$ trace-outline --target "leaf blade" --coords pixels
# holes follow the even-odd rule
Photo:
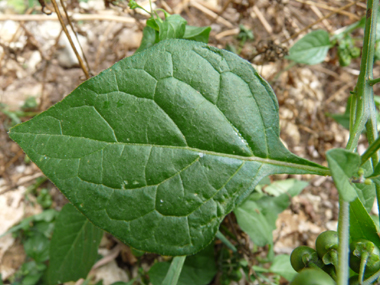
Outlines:
[[[230,53],[199,43],[183,40],[167,40],[121,61],[97,76],[83,83],[61,102],[29,121],[11,129],[10,136],[26,151],[28,155],[78,209],[96,225],[138,249],[168,255],[183,255],[195,253],[211,242],[223,217],[247,197],[261,179],[269,174],[284,173],[316,173],[325,175],[329,173],[325,168],[291,154],[279,140],[278,104],[271,88],[257,73],[249,63]],[[201,65],[203,73],[198,73]]]
[[[346,201],[351,202],[357,198],[357,193],[350,181],[353,175],[357,174],[360,164],[361,160],[359,155],[344,149],[331,149],[326,154],[328,163],[331,170],[334,181],[337,188],[340,196]]]
[[[323,62],[331,45],[328,33],[323,30],[316,30],[306,35],[294,44],[289,50],[289,55],[287,58],[299,63],[311,65],[317,64]]]
[[[86,278],[88,273],[95,262],[97,257],[97,251],[103,231],[93,225],[71,204],[66,204],[62,209],[57,218],[53,235],[50,247],[50,261],[48,271],[48,277],[51,284],[63,283],[70,281],[75,281],[81,278]]]

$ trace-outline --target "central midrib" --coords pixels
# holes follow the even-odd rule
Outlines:
[[[184,146],[157,145],[155,144],[134,143],[116,142],[106,142],[84,137],[79,137],[67,135],[55,134],[44,134],[22,133],[15,133],[20,134],[25,134],[49,136],[58,136],[62,137],[64,136],[74,138],[80,138],[105,143],[109,145],[110,144],[132,145],[139,146],[160,147],[164,148],[181,149],[215,156],[224,157],[246,161],[254,161],[273,165],[286,167],[303,170],[311,171],[320,175],[331,175],[330,170],[326,168],[325,169],[308,165],[305,165],[288,162],[270,159],[271,158],[263,158],[255,156],[249,156],[249,157],[212,151],[205,150]]]

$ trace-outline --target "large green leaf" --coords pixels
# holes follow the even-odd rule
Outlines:
[[[50,259],[48,271],[49,284],[58,284],[70,281],[76,281],[81,278],[86,278],[88,273],[95,262],[98,255],[97,251],[103,232],[103,231],[96,227],[90,222],[71,204],[66,204],[58,216],[56,222],[55,227],[50,246]]]
[[[229,52],[210,47],[205,44],[186,40],[166,40],[117,63],[97,76],[83,83],[62,101],[29,121],[12,128],[9,134],[73,204],[97,226],[111,233],[124,242],[138,249],[165,255],[185,255],[197,252],[212,241],[224,216],[249,195],[259,181],[267,175],[278,173],[312,173],[324,175],[330,174],[326,168],[295,156],[284,147],[279,138],[278,102],[269,84],[261,78],[248,62]]]
[[[289,56],[286,57],[298,63],[302,63],[306,64],[311,65],[317,64],[323,62],[331,45],[328,32],[321,30],[316,30],[306,35],[294,44],[289,50]]]

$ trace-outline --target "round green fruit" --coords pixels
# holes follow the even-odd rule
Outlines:
[[[312,265],[318,266],[322,266],[321,262],[318,258],[317,254],[315,250],[309,247],[305,246],[300,246],[296,248],[295,248],[291,254],[290,258],[291,264],[294,270],[298,272],[305,268],[310,267],[314,266]]]
[[[359,273],[360,269],[360,265],[363,259],[367,259],[365,269],[365,275],[371,275],[380,270],[380,252],[377,246],[373,244],[373,243],[365,239],[361,239],[350,243],[350,267],[354,272]]]
[[[338,248],[338,237],[337,232],[333,231],[325,231],[318,236],[316,242],[316,249],[318,256],[322,259],[325,254],[331,250],[337,250]]]

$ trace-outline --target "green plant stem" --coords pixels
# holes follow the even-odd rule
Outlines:
[[[350,119],[349,126],[349,130],[351,130],[353,129],[356,115],[356,110],[357,102],[356,97],[356,91],[352,92],[355,94],[351,96],[350,113]]]
[[[369,142],[370,146],[374,145],[377,140],[378,134],[377,129],[376,106],[374,100],[373,89],[370,78],[373,78],[373,69],[374,55],[376,36],[377,19],[378,5],[378,1],[368,0],[367,5],[367,11],[366,26],[364,43],[363,50],[363,55],[364,57],[364,49],[368,50],[367,51],[367,57],[365,69],[364,71],[362,65],[361,67],[360,75],[365,72],[365,94],[368,98],[367,105],[369,115],[367,124],[366,125],[368,144]],[[377,164],[379,160],[378,151],[376,150],[371,150],[367,153],[371,156],[372,160],[372,167],[374,168]],[[378,207],[380,210],[379,198],[380,200],[380,187],[376,184],[376,195],[378,203]],[[363,57],[361,62],[363,63]],[[367,35],[368,37],[366,42]]]
[[[370,145],[377,139],[377,129],[375,111],[375,105],[373,95],[373,89],[368,80],[373,77],[373,71],[374,51],[376,36],[376,26],[378,6],[378,0],[367,0],[367,11],[365,21],[365,25],[363,45],[360,72],[355,90],[355,94],[352,98],[354,101],[351,107],[357,107],[350,113],[350,137],[346,147],[349,151],[354,151],[357,147],[360,136],[365,126],[368,140]],[[340,206],[338,230],[339,242],[339,262],[337,276],[338,274],[338,285],[347,285],[349,269],[349,249],[348,245],[349,241],[349,203],[344,201],[340,198],[339,202]],[[372,153],[368,153],[372,158],[372,162],[377,159],[377,150]],[[379,199],[379,191],[377,191],[377,198]]]
[[[364,275],[365,269],[369,255],[368,252],[364,252],[361,258],[360,268],[359,275],[359,281],[361,285],[363,282]]]
[[[339,201],[339,206],[340,206],[339,210],[338,233],[338,238],[339,242],[338,255],[337,278],[337,285],[347,285],[347,281],[349,277],[349,203],[340,198]]]
[[[360,71],[356,88],[356,113],[354,125],[352,129],[350,129],[350,138],[346,149],[352,150],[356,148],[358,143],[359,138],[364,128],[366,123],[369,118],[371,106],[371,102],[373,102],[373,94],[372,87],[369,83],[369,78],[373,78],[373,65],[374,51],[376,36],[376,26],[378,2],[377,0],[367,0],[367,10],[365,22],[364,40],[363,42],[362,57]]]
[[[220,240],[230,249],[234,252],[237,252],[237,250],[235,246],[218,230],[216,234],[216,237]]]
[[[372,86],[380,82],[380,78],[375,79],[369,80],[369,85]]]
[[[362,285],[369,285],[371,284],[380,277],[380,270],[378,271],[363,282]]]
[[[378,137],[369,147],[362,156],[361,159],[362,159],[361,164],[361,166],[366,163],[366,161],[374,155],[376,155],[377,152],[380,147],[380,138]],[[375,167],[376,165],[377,164],[372,165]]]
[[[186,256],[178,256],[174,257],[171,263],[170,267],[166,276],[162,283],[164,285],[176,285],[178,282],[179,277],[182,270],[183,265],[186,258]]]

